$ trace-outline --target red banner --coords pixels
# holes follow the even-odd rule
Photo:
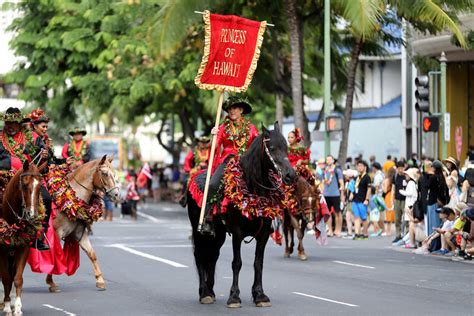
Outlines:
[[[243,92],[247,90],[257,66],[257,62],[260,55],[260,48],[263,41],[263,37],[266,27],[266,21],[259,22],[242,18],[237,16],[212,14],[206,10],[203,15],[205,24],[205,40],[204,55],[197,75],[195,79],[196,84],[200,89],[236,92]]]

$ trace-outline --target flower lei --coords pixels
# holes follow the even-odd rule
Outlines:
[[[307,148],[304,146],[300,145],[295,147],[289,146],[288,149],[288,153],[291,154],[301,156],[305,156],[307,152]]]
[[[334,167],[331,169],[326,168],[324,172],[324,182],[326,185],[330,185],[330,183],[331,183],[335,173],[335,167]],[[329,174],[329,178],[328,176]]]
[[[25,149],[27,149],[31,156],[35,152],[35,148],[32,134],[30,130],[25,130],[19,132],[18,140],[15,140],[15,136],[12,136],[8,134],[3,130],[1,135],[1,139],[3,147],[8,151],[10,155],[19,158],[23,162],[27,159],[24,155]]]
[[[80,151],[76,151],[75,141],[73,140],[70,141],[68,151],[69,156],[74,158],[75,160],[79,161],[83,159],[83,158],[86,154],[87,145],[85,140],[82,140],[81,146],[79,150]]]
[[[243,154],[246,150],[249,139],[250,133],[250,120],[241,117],[238,122],[234,122],[227,116],[224,121],[224,131],[227,138],[234,143],[234,149],[236,149],[239,155]]]
[[[77,197],[75,192],[71,187],[66,177],[70,170],[69,168],[61,166],[57,166],[51,169],[47,175],[47,183],[48,189],[54,200],[58,209],[67,215],[68,219],[72,221],[81,220],[90,225],[99,219],[103,212],[104,208],[102,199],[98,197],[94,197],[90,205]]]
[[[40,215],[31,222],[24,220],[18,222],[11,225],[7,223],[4,219],[0,218],[0,245],[10,246],[13,247],[29,245],[31,241],[38,238],[43,228],[42,223],[45,216],[45,209],[43,204],[41,202],[39,210]],[[4,191],[8,183],[14,176],[15,172],[10,170],[2,170],[0,173],[0,190]]]
[[[44,205],[40,203],[39,215],[31,222],[23,219],[11,225],[10,225],[2,218],[0,218],[0,245],[8,246],[13,247],[25,246],[30,244],[30,242],[38,238],[43,228],[43,221],[45,217],[45,212]]]
[[[226,167],[223,180],[224,192],[224,196],[227,201],[224,200],[222,211],[225,211],[225,207],[230,203],[234,204],[242,213],[246,217],[250,219],[257,217],[270,217],[268,218],[282,217],[284,209],[292,210],[297,208],[297,202],[293,194],[293,190],[284,185],[281,178],[275,173],[271,171],[269,175],[271,180],[279,190],[272,191],[268,195],[263,197],[249,192],[246,184],[242,177],[243,172],[239,160],[238,156],[229,161]]]
[[[199,148],[196,148],[195,152],[194,150],[194,160],[195,166],[199,166],[201,162],[207,162],[208,158],[208,156],[207,149],[201,151]]]

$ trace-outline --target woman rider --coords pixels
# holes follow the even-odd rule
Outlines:
[[[258,130],[244,115],[251,113],[252,109],[250,104],[239,97],[231,96],[224,103],[223,108],[228,114],[221,125],[217,128],[213,128],[211,132],[213,135],[217,135],[216,151],[213,165],[212,176],[209,185],[207,204],[205,210],[205,223],[197,229],[203,234],[207,234],[214,235],[214,230],[212,224],[212,210],[215,206],[210,202],[217,193],[224,174],[224,170],[227,163],[233,156],[240,156],[247,150],[253,141],[258,135]]]
[[[35,146],[38,148],[42,148],[47,151],[47,155],[43,155],[38,165],[48,160],[48,164],[62,164],[66,162],[66,159],[57,159],[54,155],[50,138],[47,133],[48,129],[49,119],[42,109],[35,109],[30,113],[29,117],[31,120],[32,130],[33,128],[32,134]],[[45,186],[43,184],[40,189],[42,198],[46,211],[46,215],[43,226],[44,228],[45,235],[49,226],[49,222],[52,210],[52,201],[51,196]],[[36,247],[39,250],[48,250],[49,246],[45,244],[43,240],[38,240]],[[41,173],[46,174],[49,168],[45,168]],[[72,163],[74,159],[68,159],[68,164]]]
[[[310,149],[305,146],[301,144],[303,137],[300,132],[300,128],[296,128],[292,131],[288,133],[288,144],[289,142],[288,151],[288,158],[291,165],[295,170],[297,174],[301,176],[312,185],[316,184],[315,183],[315,178],[308,166],[310,159]]]

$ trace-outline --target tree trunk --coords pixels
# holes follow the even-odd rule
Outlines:
[[[284,118],[283,99],[283,94],[279,92],[277,92],[276,97],[276,119],[282,128]]]
[[[305,140],[305,145],[309,146],[311,144],[309,131],[308,128],[308,120],[304,112],[303,103],[303,91],[302,68],[302,33],[299,14],[297,11],[297,0],[285,0],[285,7],[287,15],[291,52],[291,84],[293,107],[293,113],[296,127],[300,128]]]
[[[280,90],[279,83],[283,81],[282,75],[283,71],[283,61],[281,60],[278,48],[278,40],[276,34],[276,32],[272,30],[271,32],[272,44],[273,65],[274,75],[274,80],[277,86],[276,93],[276,122],[277,120],[282,127],[284,116],[283,102],[284,96]]]
[[[351,59],[349,64],[347,84],[347,92],[346,101],[343,118],[342,140],[341,141],[339,151],[338,160],[341,165],[344,165],[347,157],[350,124],[353,107],[353,100],[354,96],[357,67],[359,60],[359,58],[363,44],[363,40],[359,39],[354,45],[351,54]]]

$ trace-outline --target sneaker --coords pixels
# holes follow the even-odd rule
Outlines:
[[[369,236],[367,235],[361,235],[360,238],[362,240],[368,240],[369,238]]]
[[[467,254],[467,252],[463,257],[463,259],[468,261],[472,261],[473,257],[471,254]]]
[[[341,237],[344,239],[354,239],[355,235],[346,235]]]
[[[441,249],[433,252],[431,253],[434,255],[445,255],[450,252],[446,249]]]
[[[407,244],[405,244],[404,247],[406,249],[416,249],[416,246],[413,245],[409,243]]]
[[[360,240],[361,239],[361,235],[355,234],[353,238],[351,239],[356,240]]]
[[[420,247],[413,252],[416,254],[425,255],[429,254],[429,250],[425,247],[421,246],[423,247]]]
[[[394,244],[400,241],[401,240],[403,239],[401,237],[397,237],[393,240],[392,241],[393,245]]]
[[[399,246],[398,247],[406,245],[405,244],[405,243],[403,239],[401,239],[391,245],[395,246]]]
[[[391,236],[385,232],[381,234],[382,237]]]
[[[382,235],[383,230],[382,229],[378,230],[378,231],[371,234],[370,233],[370,237],[378,237]]]

